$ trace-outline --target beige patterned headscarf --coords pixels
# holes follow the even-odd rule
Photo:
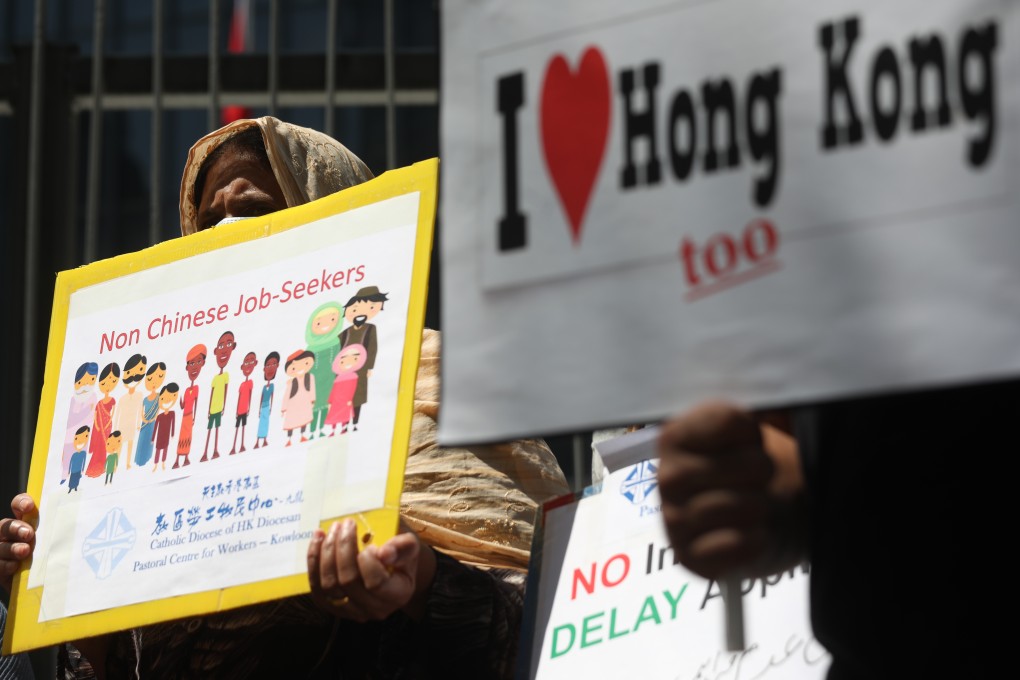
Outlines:
[[[410,447],[401,502],[401,515],[426,543],[466,563],[484,566],[527,568],[536,511],[541,503],[569,492],[564,476],[550,450],[542,440],[519,440],[500,444],[455,448],[438,446],[436,436],[440,389],[440,333],[425,328],[416,386]]]
[[[439,409],[440,333],[426,328],[423,335],[415,395],[413,422],[401,504],[401,517],[426,543],[460,560],[477,566],[527,568],[536,511],[542,502],[569,492],[565,478],[549,448],[540,440],[520,440],[503,444],[458,448],[439,447],[436,434]],[[253,125],[260,126],[274,173],[283,190],[288,207],[302,204],[373,178],[365,164],[336,140],[316,131],[288,124],[271,117],[238,121],[202,138],[191,148],[182,181],[180,207],[182,231],[185,235],[197,231],[194,185],[203,161],[217,147],[233,135]]]
[[[234,135],[253,126],[260,128],[274,174],[282,190],[288,207],[301,205],[371,179],[374,175],[359,158],[339,142],[320,132],[281,121],[273,117],[238,120],[205,136],[193,145],[189,152],[182,179],[179,205],[182,235],[198,232],[195,183],[204,161],[214,150]]]

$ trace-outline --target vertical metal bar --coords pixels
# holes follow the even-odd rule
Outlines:
[[[151,117],[150,172],[150,204],[149,243],[154,244],[160,240],[161,232],[161,168],[163,97],[163,58],[164,54],[163,37],[163,0],[153,0],[153,46],[152,69],[152,86],[153,96]]]
[[[387,169],[392,169],[396,167],[395,83],[394,11],[394,5],[393,0],[384,0],[384,51],[386,99],[386,147]]]
[[[279,0],[270,0],[269,40],[269,71],[268,75],[269,95],[269,115],[277,116],[278,90],[278,71],[279,49],[278,23],[279,17]]]
[[[94,12],[92,70],[93,107],[91,113],[89,143],[89,155],[87,185],[84,254],[86,263],[94,261],[97,256],[98,232],[100,205],[100,184],[102,149],[102,126],[103,118],[102,99],[104,86],[103,77],[105,0],[94,0]]]
[[[41,130],[43,123],[43,92],[45,21],[46,0],[35,0],[30,100],[29,145],[27,188],[28,196],[25,242],[24,306],[23,319],[23,350],[19,460],[19,488],[24,488],[27,478],[34,431],[35,410],[33,406],[37,404],[39,383],[35,371],[37,342],[36,333],[38,295],[37,284],[37,264],[39,245],[41,180]]]
[[[574,434],[571,439],[572,445],[572,453],[574,478],[573,490],[577,492],[582,490],[590,484],[590,473],[588,472],[589,464],[585,459],[585,454],[584,437],[578,434]],[[590,457],[590,450],[588,454]]]
[[[326,47],[326,66],[325,70],[326,84],[326,100],[324,113],[325,117],[325,133],[331,137],[335,137],[334,126],[334,102],[336,89],[335,78],[336,45],[337,33],[337,13],[338,5],[337,0],[328,0],[328,9]]]
[[[208,39],[208,85],[209,101],[207,115],[207,131],[218,129],[220,106],[219,29],[219,0],[210,0],[209,30]]]

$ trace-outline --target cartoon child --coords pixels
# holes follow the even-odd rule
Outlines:
[[[111,395],[120,378],[120,367],[115,363],[110,363],[100,371],[98,386],[103,398],[98,401],[95,408],[90,447],[91,456],[85,474],[94,478],[104,474],[106,470],[106,441],[113,429],[112,416],[116,401]]]
[[[189,350],[186,360],[186,371],[191,384],[185,391],[183,398],[181,399],[182,417],[177,450],[177,454],[173,468],[175,469],[183,465],[190,465],[189,457],[192,440],[192,436],[199,393],[199,387],[194,383],[206,361],[207,351],[205,344],[197,344]],[[182,456],[184,460],[183,464],[179,463]]]
[[[255,444],[253,448],[259,448],[259,440],[262,440],[263,445],[268,445],[268,432],[275,387],[272,381],[276,378],[280,359],[279,352],[272,351],[267,356],[264,362],[264,375],[266,382],[262,390],[259,411],[259,421]]]
[[[179,389],[177,383],[171,382],[162,388],[158,396],[160,413],[156,417],[155,426],[152,434],[155,450],[153,473],[159,465],[165,471],[166,454],[170,444],[170,439],[174,433],[176,415],[173,408],[177,400]]]
[[[348,424],[353,416],[353,400],[358,381],[357,370],[363,366],[366,360],[365,348],[359,344],[351,344],[341,349],[334,362],[332,367],[335,377],[329,397],[329,409],[326,421],[326,425],[332,425],[333,429],[329,436],[335,436],[337,424],[342,424],[341,434],[348,432]]]
[[[146,371],[147,361],[146,357],[140,354],[134,354],[125,362],[121,381],[128,391],[118,399],[116,408],[113,417],[113,428],[122,432],[126,452],[132,451],[137,440],[141,423],[143,393],[137,389],[144,378]],[[131,457],[128,453],[125,457],[126,468],[131,469]]]
[[[85,448],[88,443],[90,435],[90,427],[86,425],[82,425],[78,429],[75,434],[73,441],[74,452],[70,458],[69,465],[68,493],[78,490],[79,483],[86,466],[85,465],[87,454]]]
[[[147,464],[152,457],[153,451],[153,430],[155,426],[155,420],[158,413],[158,390],[162,385],[166,375],[166,365],[162,362],[156,362],[150,366],[145,376],[145,389],[149,391],[142,403],[142,409],[141,426],[135,456],[135,465],[142,466]]]
[[[317,433],[325,437],[324,426],[329,407],[329,396],[334,376],[331,368],[334,360],[341,347],[337,334],[338,325],[343,317],[343,307],[337,302],[327,302],[313,311],[306,328],[306,336],[307,350],[315,354],[315,364],[312,370],[317,390],[310,428],[310,438]]]
[[[106,446],[107,453],[106,462],[106,475],[104,481],[104,485],[112,483],[113,478],[117,465],[122,444],[122,434],[120,430],[113,430],[107,439]]]
[[[242,361],[241,369],[245,379],[241,384],[239,388],[236,416],[234,439],[229,455],[234,455],[236,451],[237,437],[239,428],[241,433],[241,443],[240,452],[245,452],[245,428],[250,407],[251,397],[253,389],[253,382],[250,377],[257,363],[257,357],[254,352],[248,352]]]
[[[74,392],[71,399],[65,434],[64,445],[62,455],[62,471],[61,484],[65,483],[68,478],[71,458],[76,450],[75,443],[77,438],[77,434],[82,426],[89,426],[93,423],[94,410],[97,399],[94,388],[98,373],[98,365],[94,362],[85,362],[75,372]]]
[[[221,335],[214,350],[214,355],[220,371],[213,379],[208,414],[207,435],[203,455],[199,462],[208,461],[208,448],[210,435],[215,427],[212,459],[219,458],[218,447],[218,434],[226,402],[229,382],[229,374],[224,370],[236,345],[233,333],[228,331]]]
[[[377,350],[377,336],[376,327],[368,322],[381,312],[388,297],[386,293],[381,293],[376,285],[359,289],[345,306],[344,318],[352,325],[345,328],[339,335],[341,348],[353,344],[361,344],[365,349],[366,363],[357,371],[358,381],[353,401],[353,430],[357,430],[361,408],[367,402],[368,390],[368,380],[374,367]]]
[[[287,433],[287,446],[291,446],[291,438],[294,430],[300,428],[301,432],[301,442],[307,441],[305,431],[312,418],[312,411],[315,400],[315,380],[311,370],[315,361],[315,354],[306,350],[297,350],[289,356],[285,365],[285,372],[289,377],[281,408],[284,418],[283,426]]]

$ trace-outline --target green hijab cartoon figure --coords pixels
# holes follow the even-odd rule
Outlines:
[[[309,319],[306,329],[307,350],[313,352],[316,360],[311,371],[315,379],[316,393],[309,433],[310,440],[318,432],[320,436],[327,436],[324,430],[325,422],[329,407],[329,395],[335,377],[332,371],[333,361],[340,349],[338,330],[344,314],[343,305],[334,301],[325,303],[314,310]]]

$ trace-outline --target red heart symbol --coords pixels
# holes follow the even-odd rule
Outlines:
[[[566,58],[559,53],[548,62],[542,88],[540,108],[542,142],[546,164],[570,224],[571,233],[575,245],[579,243],[584,217],[604,154],[609,133],[611,108],[611,92],[607,65],[601,52],[596,46],[585,49],[576,72],[572,72]]]

